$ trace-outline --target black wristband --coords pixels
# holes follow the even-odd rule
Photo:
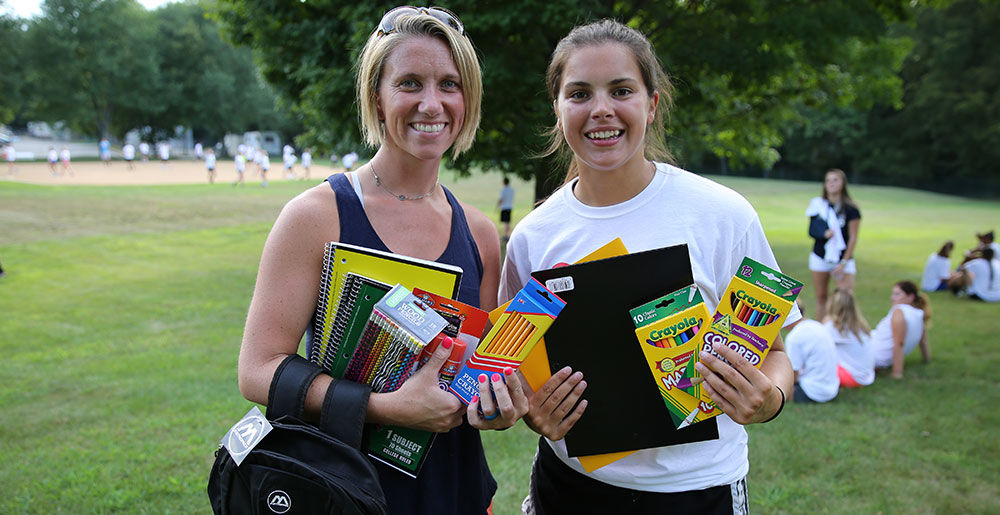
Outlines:
[[[775,419],[781,412],[786,401],[786,397],[783,391],[779,386],[775,385],[775,388],[777,388],[781,396],[781,402],[778,409],[772,416],[765,420],[760,423],[766,423],[771,421]]]

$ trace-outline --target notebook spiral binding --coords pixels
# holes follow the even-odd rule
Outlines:
[[[336,326],[336,317],[340,311],[340,301],[343,297],[344,288],[351,274],[346,274],[340,278],[339,288],[340,296],[329,290],[330,280],[330,275],[333,271],[332,263],[335,258],[336,248],[332,242],[327,242],[325,246],[316,313],[313,323],[314,344],[309,357],[310,361],[320,365],[329,370],[335,357],[340,340],[333,337]]]
[[[332,368],[346,331],[349,324],[351,315],[362,285],[361,278],[351,272],[344,276],[343,284],[339,298],[335,316],[330,333],[326,352],[321,356],[322,360],[320,364],[328,370]]]

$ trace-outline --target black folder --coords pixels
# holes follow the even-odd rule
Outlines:
[[[557,293],[567,304],[544,336],[552,373],[568,365],[575,371],[582,371],[588,387],[582,397],[588,400],[586,411],[564,438],[570,457],[636,450],[719,438],[716,418],[676,430],[654,381],[636,337],[629,310],[694,282],[687,244],[668,247],[533,272],[532,276]]]

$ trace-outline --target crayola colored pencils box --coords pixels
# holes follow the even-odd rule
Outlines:
[[[701,349],[721,357],[712,350],[713,344],[720,343],[728,346],[749,361],[755,367],[759,369],[792,308],[794,302],[803,287],[802,283],[749,258],[744,258],[720,301],[709,327],[699,332],[696,338]],[[689,389],[703,401],[711,403],[710,399],[699,384]],[[701,375],[694,371],[694,364],[697,360],[697,353],[696,358],[690,361],[688,366],[696,377]]]
[[[653,378],[676,427],[700,421],[709,417],[715,406],[704,406],[699,398],[683,389],[691,387],[693,368],[687,367],[699,349],[697,334],[702,327],[707,327],[711,319],[698,288],[693,285],[681,289],[631,310],[630,314],[636,326],[635,332]]]
[[[503,374],[503,370],[508,367],[517,369],[553,322],[565,305],[565,302],[536,280],[532,278],[515,296],[492,328],[463,366],[449,386],[449,390],[466,404],[470,403],[472,397],[478,394],[478,377],[482,374],[489,376],[495,373]]]

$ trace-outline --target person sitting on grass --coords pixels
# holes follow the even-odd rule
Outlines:
[[[920,292],[912,281],[904,280],[898,282],[893,286],[890,298],[892,304],[888,313],[877,325],[871,334],[876,369],[891,369],[891,377],[897,379],[903,378],[904,360],[919,344],[924,363],[929,363],[931,355],[926,330],[931,317],[931,307],[926,294]]]
[[[980,251],[980,257],[970,260],[962,265],[957,273],[957,278],[949,284],[954,292],[964,292],[970,299],[988,302],[1000,302],[1000,263],[991,247],[986,247]]]
[[[921,290],[929,292],[947,290],[949,283],[954,277],[954,273],[951,268],[950,257],[954,247],[954,242],[948,239],[938,251],[929,255],[925,264],[921,285]]]
[[[785,339],[785,347],[794,371],[795,382],[793,400],[797,402],[812,403],[823,403],[833,400],[839,392],[838,363],[839,359],[835,343],[827,329],[820,322],[805,317],[805,308],[802,303],[796,302],[804,317],[789,325],[790,330]]]
[[[855,388],[872,384],[875,378],[874,367],[874,358],[869,325],[861,313],[851,290],[836,288],[828,300],[824,326],[834,341],[838,355],[839,362],[837,371],[840,382],[840,387]]]

